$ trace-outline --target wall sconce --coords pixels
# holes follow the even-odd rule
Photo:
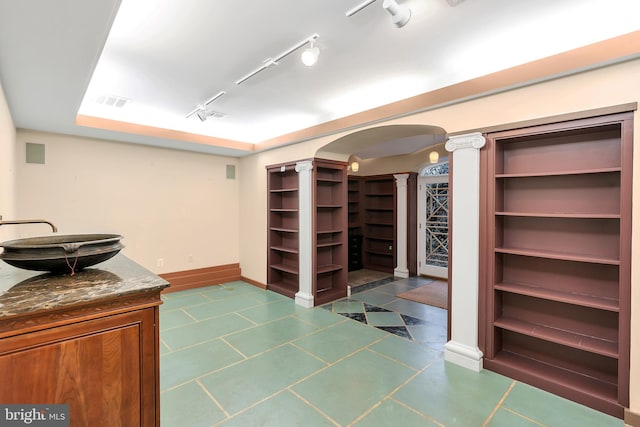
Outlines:
[[[429,153],[429,157],[430,163],[434,164],[438,162],[439,158],[439,154],[437,151],[433,151]]]
[[[351,170],[354,172],[358,172],[359,170],[359,163],[354,161],[354,162],[351,163]]]

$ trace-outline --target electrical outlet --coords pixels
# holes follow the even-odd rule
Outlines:
[[[191,254],[189,254],[188,258],[188,262],[191,263],[193,262],[193,255]]]
[[[157,267],[161,268],[164,267],[164,259],[162,258],[158,258],[157,261]]]

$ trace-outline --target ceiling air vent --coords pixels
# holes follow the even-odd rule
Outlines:
[[[132,101],[126,98],[112,95],[101,95],[96,98],[95,102],[98,104],[112,107],[121,108],[127,104]]]

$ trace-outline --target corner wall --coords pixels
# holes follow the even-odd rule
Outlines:
[[[6,219],[12,219],[15,215],[15,176],[16,130],[6,100],[1,84],[0,85],[0,214]],[[0,229],[0,241],[4,241],[15,237],[14,230],[10,227],[4,227]]]
[[[226,164],[238,166],[238,159],[210,155],[62,135],[21,130],[17,130],[17,202],[16,216],[22,219],[43,218],[52,221],[58,228],[60,234],[92,233],[114,233],[123,235],[124,254],[156,273],[173,272],[235,263],[239,263],[239,174],[236,170],[236,180],[226,179]],[[45,144],[45,164],[27,164],[25,158],[25,142]],[[21,236],[50,234],[51,230],[44,224],[15,227]]]

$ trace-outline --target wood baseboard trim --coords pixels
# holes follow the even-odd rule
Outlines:
[[[234,281],[241,280],[241,270],[238,263],[230,264],[189,270],[160,274],[159,276],[166,280],[170,283],[170,287],[165,289],[162,293],[170,293],[190,289],[214,285]]]
[[[248,278],[242,275],[240,280],[241,280],[252,285],[264,290],[268,289],[267,288],[266,284]]]
[[[636,413],[627,408],[625,408],[624,415],[624,421],[626,426],[633,427],[640,427],[640,413]]]

